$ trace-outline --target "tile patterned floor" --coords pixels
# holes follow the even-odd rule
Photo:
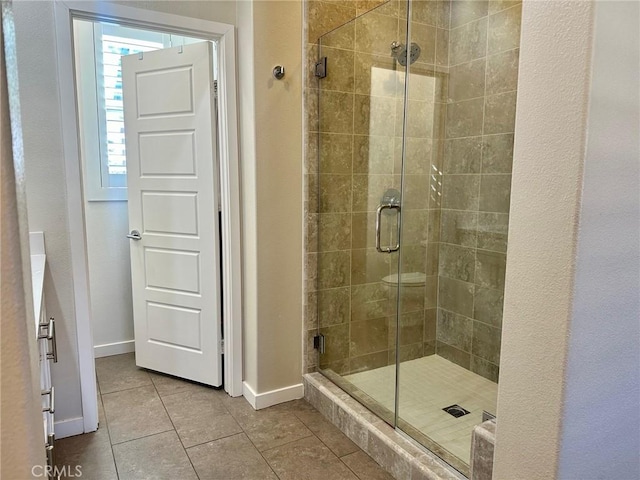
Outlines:
[[[225,392],[136,368],[133,353],[96,359],[96,367],[98,379],[100,428],[97,432],[63,439],[56,442],[58,466],[82,467],[82,478],[94,480],[237,480],[391,480],[393,478],[303,399],[256,411],[241,397],[232,399]]]
[[[482,422],[483,409],[495,415],[498,385],[437,355],[432,355],[401,363],[400,371],[399,416],[404,420],[463,461],[469,463],[472,428]],[[395,365],[388,366],[343,377],[389,409],[394,411],[395,393]],[[456,403],[471,412],[457,419],[441,409]]]

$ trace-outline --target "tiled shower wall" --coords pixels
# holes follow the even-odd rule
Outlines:
[[[413,2],[412,39],[424,49],[418,61],[412,65],[409,95],[404,208],[403,271],[427,272],[427,286],[402,288],[401,359],[406,360],[435,352],[490,379],[497,380],[513,133],[520,10],[518,2],[491,1]],[[314,371],[319,359],[311,344],[319,321],[328,343],[322,366],[342,374],[385,365],[395,360],[395,289],[382,284],[381,278],[397,270],[397,256],[377,254],[372,244],[375,209],[385,188],[400,186],[401,126],[403,76],[396,75],[383,89],[371,92],[371,66],[392,69],[389,39],[380,32],[397,31],[397,40],[403,42],[406,13],[404,1],[392,1],[323,38],[323,54],[329,57],[329,76],[323,80],[319,106],[318,81],[312,76],[318,37],[385,2],[305,2],[307,60],[305,95],[307,147],[305,155],[306,189],[306,246],[305,371]],[[323,111],[322,122],[318,122],[318,107]],[[321,155],[318,166],[318,137]]]
[[[513,1],[453,1],[451,5],[449,75],[443,169],[438,294],[437,354],[494,381],[498,379],[512,161],[520,31],[521,3]]]
[[[311,344],[317,320],[328,344],[320,366],[342,374],[384,366],[395,361],[396,315],[396,288],[382,283],[383,278],[398,271],[398,254],[380,254],[374,249],[375,210],[387,188],[400,189],[404,98],[404,67],[395,69],[390,47],[393,40],[404,42],[406,25],[406,2],[391,1],[322,38],[322,55],[328,57],[328,76],[321,81],[322,93],[317,97],[317,79],[308,77],[307,112],[322,111],[321,120],[308,118],[307,178],[308,194],[307,267],[309,275],[307,284],[308,368],[312,369],[316,360]],[[436,65],[446,66],[446,2],[428,2],[414,3],[412,37],[423,47],[420,57],[412,67],[408,100],[407,159],[405,169],[404,229],[402,251],[403,271],[426,272],[429,228],[429,218],[436,203],[429,198],[429,182],[433,158],[441,158],[440,143],[433,140],[443,132],[443,76]],[[425,286],[403,288],[401,292],[400,359],[406,360],[435,353],[437,258],[431,258],[431,273]],[[312,31],[319,18],[326,21],[339,11],[339,6],[308,3],[308,32]],[[388,239],[396,221],[395,217],[384,217],[383,239]],[[316,45],[308,45],[308,72],[317,56]],[[317,137],[320,143],[319,166],[317,162]],[[356,4],[355,13],[361,14],[360,4]],[[322,18],[322,8],[329,14]]]

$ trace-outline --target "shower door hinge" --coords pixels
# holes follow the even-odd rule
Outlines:
[[[313,337],[313,348],[319,350],[320,355],[325,353],[325,339],[324,335],[320,334],[319,334]]]
[[[325,78],[327,75],[327,57],[321,57],[319,63],[318,61],[315,65],[315,76],[320,79]]]
[[[224,339],[220,339],[220,353],[223,354],[224,354],[224,351],[225,343]]]
[[[212,86],[212,91],[214,99],[216,99],[217,101],[218,95],[218,81],[216,80],[214,80]]]

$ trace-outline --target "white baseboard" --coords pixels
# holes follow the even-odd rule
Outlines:
[[[243,395],[253,408],[257,410],[269,407],[277,404],[305,397],[304,396],[304,387],[302,383],[258,394],[245,382],[243,382]]]
[[[79,417],[55,422],[54,425],[55,438],[59,439],[81,434],[85,433],[84,432],[84,421],[83,417]]]
[[[98,345],[94,346],[94,357],[97,358],[128,353],[135,352],[135,340],[128,340],[130,341],[125,341],[106,344]]]

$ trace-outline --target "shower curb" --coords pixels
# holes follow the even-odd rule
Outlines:
[[[319,373],[310,373],[303,376],[305,399],[397,480],[463,480],[467,478],[433,454],[418,447],[388,424],[376,416],[328,379]]]

